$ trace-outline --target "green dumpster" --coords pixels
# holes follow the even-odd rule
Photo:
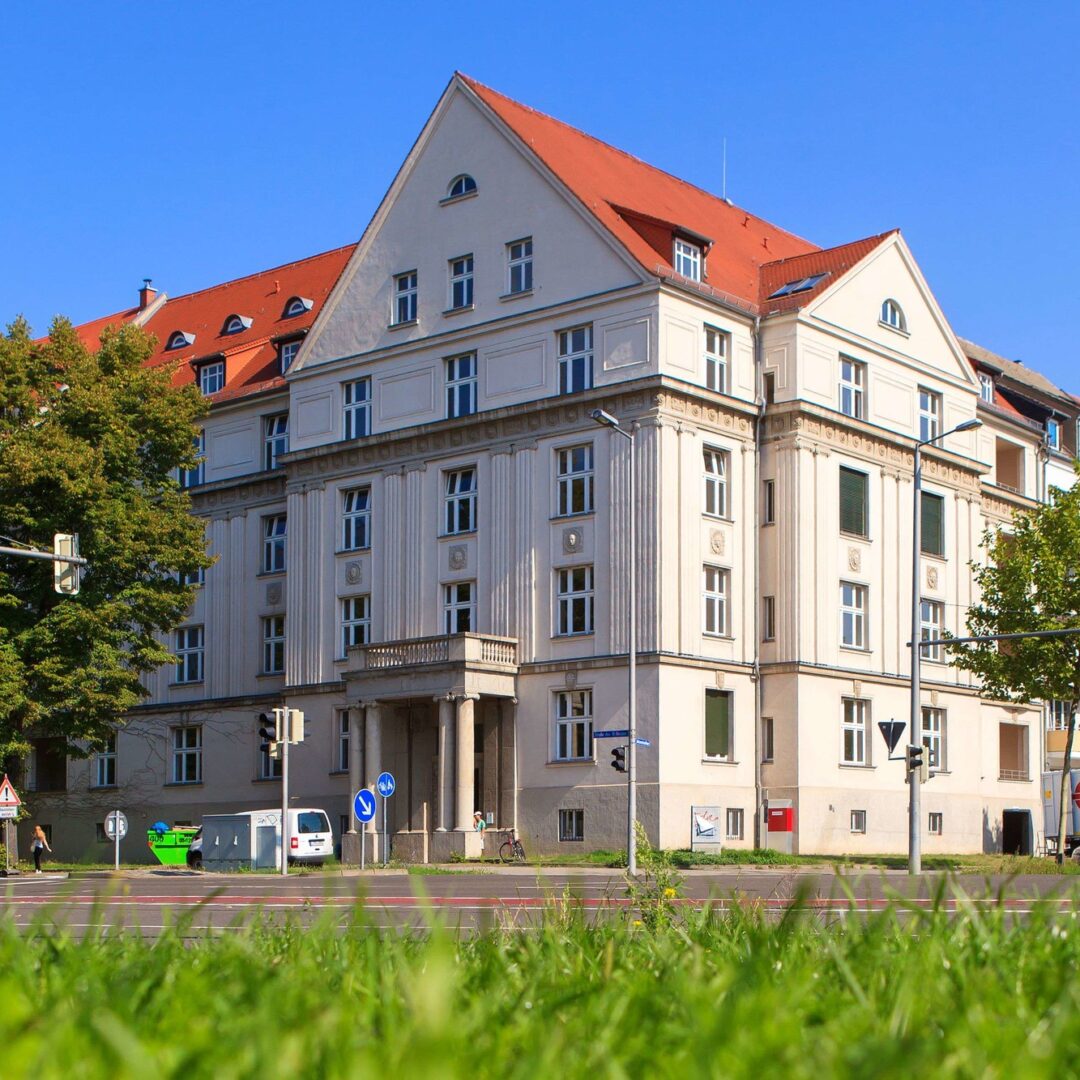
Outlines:
[[[188,848],[198,832],[198,827],[178,826],[167,830],[147,829],[148,846],[161,864],[168,866],[186,866]]]

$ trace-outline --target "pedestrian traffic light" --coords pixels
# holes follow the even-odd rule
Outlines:
[[[626,773],[626,765],[625,761],[626,755],[626,747],[622,746],[616,746],[611,751],[612,760],[610,764],[617,772]]]
[[[261,740],[259,750],[273,758],[278,757],[280,737],[281,733],[279,729],[279,714],[276,709],[273,713],[263,713],[259,715],[259,723],[258,732]]]
[[[924,745],[908,745],[906,752],[906,762],[908,775],[918,770],[921,782],[925,783],[929,778],[929,763],[926,757],[926,749]]]

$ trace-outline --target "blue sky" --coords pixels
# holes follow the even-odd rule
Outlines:
[[[712,191],[722,188],[722,138],[728,141],[728,194],[739,204],[826,247],[899,225],[957,333],[1037,368],[1073,392],[1080,392],[1078,278],[1068,270],[1080,238],[1080,82],[1075,75],[1080,5],[797,3],[549,3],[519,13],[505,3],[414,4],[245,2],[130,3],[107,0],[93,4],[11,4],[0,43],[0,113],[9,161],[0,176],[0,321],[23,312],[40,331],[57,311],[81,322],[132,304],[143,276],[173,296],[356,240],[455,68]]]

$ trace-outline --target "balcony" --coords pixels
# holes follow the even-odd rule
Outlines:
[[[499,667],[517,671],[517,639],[470,633],[463,633],[356,646],[350,650],[350,657],[356,655],[358,662],[357,671],[383,671],[397,668],[460,663]]]

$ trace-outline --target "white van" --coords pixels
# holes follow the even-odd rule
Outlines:
[[[279,858],[281,811],[277,809],[204,816],[199,836],[189,851],[189,867],[209,869],[270,868],[280,865]],[[320,866],[333,852],[333,834],[325,811],[315,808],[289,808],[289,862]]]

